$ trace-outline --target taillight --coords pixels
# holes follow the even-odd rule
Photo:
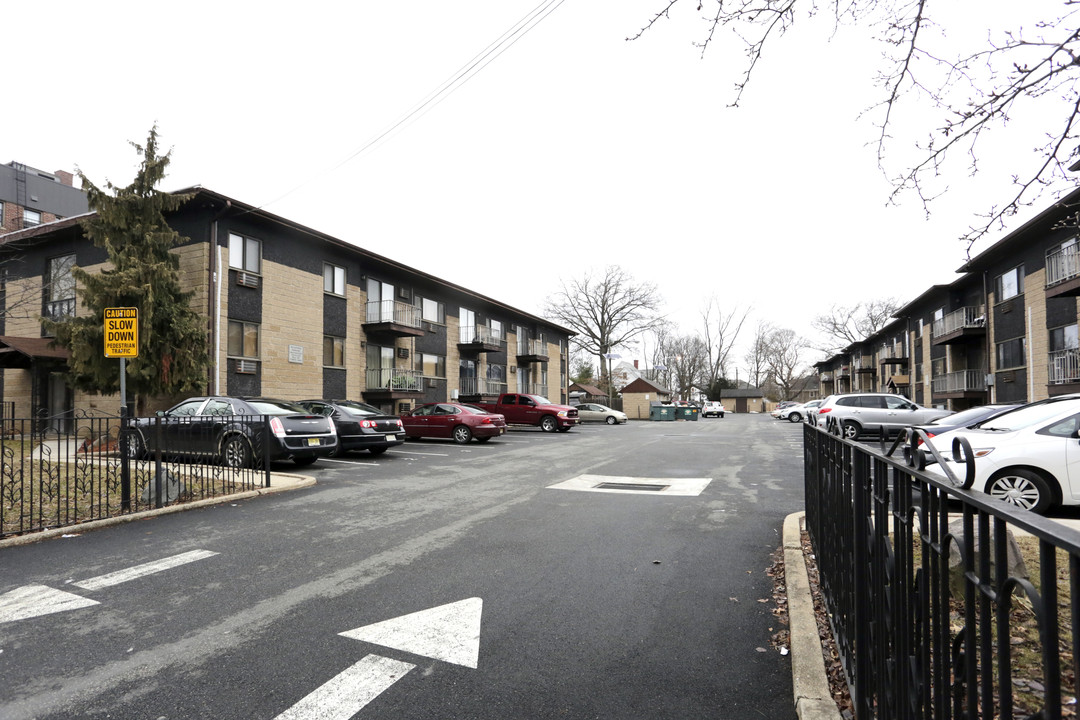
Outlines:
[[[277,416],[270,419],[270,427],[273,434],[277,437],[282,438],[286,436],[286,433],[282,422]]]
[[[818,411],[819,415],[827,413],[831,411],[831,408],[819,408]]]
[[[403,423],[401,419],[397,419],[396,422],[396,423],[399,428],[403,428]]]
[[[377,424],[373,421],[367,420],[363,420],[360,424],[362,428],[375,428]]]
[[[484,417],[482,420],[482,424],[491,424],[493,420],[489,417]]]

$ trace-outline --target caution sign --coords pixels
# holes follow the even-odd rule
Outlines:
[[[104,343],[105,357],[112,358],[133,358],[138,356],[138,309],[133,307],[122,307],[118,308],[105,308],[104,315]]]

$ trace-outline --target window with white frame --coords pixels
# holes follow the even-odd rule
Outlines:
[[[437,301],[429,298],[416,296],[416,304],[421,310],[421,316],[423,321],[441,324],[445,322],[445,313],[443,303]]]
[[[233,320],[228,321],[228,335],[227,354],[232,357],[255,359],[259,358],[259,347],[260,325],[255,323]]]
[[[324,263],[324,292],[340,296],[345,296],[346,292],[346,273],[345,268],[328,263]]]
[[[1020,265],[1012,269],[995,278],[995,286],[994,290],[996,302],[1001,302],[1021,294],[1024,292],[1024,266]]]
[[[489,321],[491,331],[492,339],[496,341],[501,341],[503,337],[503,325],[501,321],[493,319]]]
[[[23,212],[23,221],[24,227],[30,227],[40,225],[42,221],[42,216],[41,212],[33,209],[25,208]]]
[[[1078,333],[1079,324],[1073,323],[1073,324],[1051,329],[1049,333],[1050,352],[1054,352],[1080,348],[1080,333]]]
[[[261,240],[244,236],[230,232],[229,241],[229,264],[231,268],[257,274],[261,273]]]
[[[324,356],[323,361],[324,366],[328,367],[343,368],[345,365],[344,353],[345,355],[345,339],[341,337],[329,336],[324,336],[323,349]]]

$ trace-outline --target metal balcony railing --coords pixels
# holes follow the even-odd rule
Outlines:
[[[1080,275],[1080,244],[1075,243],[1046,253],[1046,288],[1071,279]]]
[[[505,381],[495,379],[483,378],[459,378],[459,391],[461,395],[498,395],[507,392],[507,385]]]
[[[472,325],[470,326],[461,326],[459,336],[459,342],[465,344],[471,344],[476,343],[490,345],[495,345],[500,344],[502,340],[501,333],[485,325]]]
[[[382,389],[394,391],[415,392],[421,392],[423,379],[422,373],[418,371],[395,368],[369,368],[366,373],[367,390],[373,390]]]
[[[47,318],[54,320],[60,320],[75,317],[75,298],[64,299],[46,302],[43,315]]]
[[[415,328],[421,328],[421,309],[413,305],[390,300],[374,301],[366,303],[366,323],[372,324],[377,323],[393,323]]]
[[[938,320],[934,321],[932,328],[932,338],[940,337],[965,328],[980,328],[985,326],[985,305],[963,307],[949,314]]]
[[[541,339],[536,339],[532,340],[525,338],[519,338],[517,346],[517,355],[521,356],[526,355],[543,356],[547,356],[547,345],[545,341]]]
[[[1049,385],[1080,382],[1080,349],[1072,348],[1048,353]]]
[[[937,393],[951,393],[973,391],[986,391],[986,374],[984,370],[962,370],[933,377],[932,382],[932,392]]]
[[[522,393],[527,394],[539,395],[547,398],[548,387],[547,384],[535,383],[527,383],[521,391]]]

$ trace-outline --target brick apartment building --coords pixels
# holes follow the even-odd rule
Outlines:
[[[66,171],[45,172],[14,161],[0,167],[0,234],[16,231],[61,219],[86,213],[88,209],[86,195],[82,190],[73,186],[73,174]]]
[[[195,293],[191,303],[206,317],[212,365],[205,384],[207,394],[261,395],[293,400],[318,397],[359,399],[395,413],[424,402],[487,399],[501,392],[533,392],[563,403],[568,401],[568,329],[359,247],[201,187],[181,191],[195,196],[167,220],[188,241],[178,248],[182,287]],[[84,237],[78,218],[71,217],[6,234],[0,240],[7,272],[4,299],[31,298],[21,310],[8,306],[0,338],[0,366],[3,370],[3,398],[18,418],[34,415],[63,419],[74,409],[117,413],[119,399],[70,391],[63,380],[67,354],[44,339],[39,316],[63,317],[86,312],[77,302],[78,291],[70,276],[72,264],[91,271],[105,264],[106,255]],[[153,398],[151,409],[168,408],[176,398]]]

